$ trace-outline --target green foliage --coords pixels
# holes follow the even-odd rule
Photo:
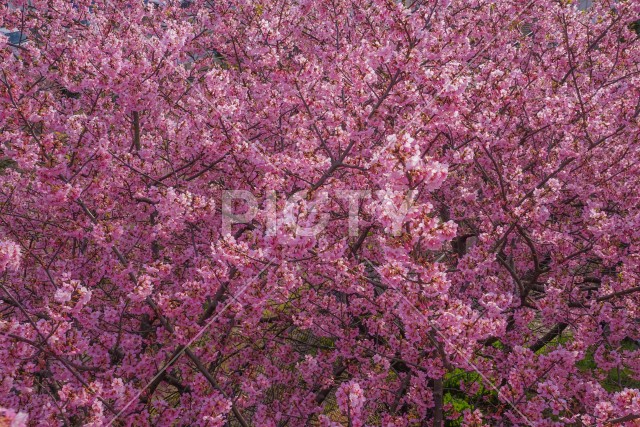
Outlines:
[[[490,388],[485,388],[486,382],[477,372],[471,371],[465,371],[461,369],[456,369],[444,377],[444,404],[452,406],[446,415],[452,418],[445,421],[445,426],[450,427],[457,427],[462,425],[462,415],[463,411],[468,410],[472,411],[478,409],[483,412],[492,412],[499,404],[498,396],[496,391]],[[473,384],[478,384],[479,388],[475,394],[470,394],[462,389],[461,385],[469,386]]]
[[[609,392],[618,392],[626,388],[640,388],[640,380],[635,377],[633,371],[623,366],[618,367],[607,371],[598,368],[598,366],[593,356],[594,351],[590,349],[582,360],[576,363],[577,368],[582,372],[601,375],[601,385]],[[624,341],[620,344],[623,350],[637,350],[637,344]]]

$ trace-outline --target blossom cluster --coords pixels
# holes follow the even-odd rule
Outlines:
[[[260,0],[11,0],[0,5],[0,53],[0,408],[0,424],[40,426],[395,426],[634,426],[640,421],[640,35],[640,1],[413,0]]]

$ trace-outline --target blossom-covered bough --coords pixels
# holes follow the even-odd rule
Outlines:
[[[636,425],[640,416],[640,231],[640,131],[640,2],[595,0],[588,9],[571,0],[468,0],[262,1],[14,0],[0,7],[0,26],[18,37],[0,39],[0,425],[249,426],[575,426]]]

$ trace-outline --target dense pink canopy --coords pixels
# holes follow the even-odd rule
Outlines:
[[[144,2],[140,0],[15,0],[0,7],[0,25],[10,37],[0,36],[0,408],[0,424],[43,426],[454,426],[635,426],[640,418],[640,1],[595,0],[588,10],[571,0],[418,0],[404,4],[390,0],[215,0]]]

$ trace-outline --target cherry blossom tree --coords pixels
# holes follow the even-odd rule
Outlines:
[[[463,0],[265,1],[13,0],[0,7],[0,72],[0,425],[69,426],[577,426],[636,425],[640,416],[640,129],[640,3],[630,0],[594,0],[588,8],[576,0]]]

